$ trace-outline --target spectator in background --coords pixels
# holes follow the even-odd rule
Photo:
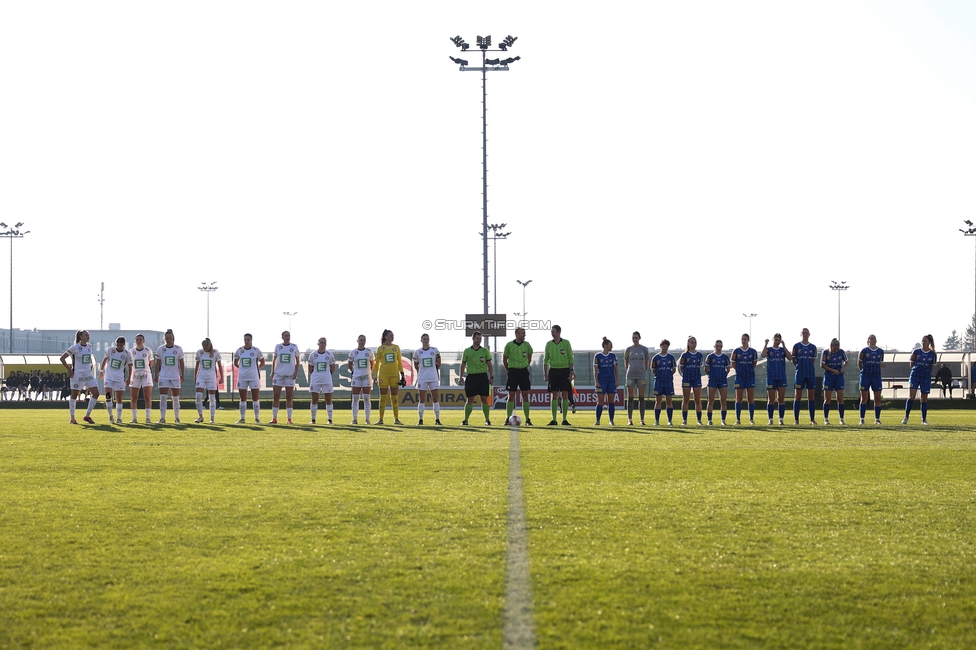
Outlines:
[[[33,401],[39,398],[41,391],[41,382],[40,375],[38,370],[34,370],[29,379],[29,388],[34,397],[28,395],[28,399]]]
[[[951,370],[943,363],[941,363],[935,377],[936,381],[941,384],[942,398],[946,398],[946,391],[948,388],[950,399],[952,396],[952,379],[953,379]]]

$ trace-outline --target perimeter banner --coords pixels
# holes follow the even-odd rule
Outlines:
[[[577,408],[595,408],[598,403],[598,396],[594,386],[576,387],[574,391],[574,398]],[[551,402],[550,395],[546,387],[535,386],[529,390],[529,401],[531,406],[549,407]],[[502,408],[497,405],[506,405],[508,398],[508,392],[504,386],[495,386],[493,392],[493,403],[496,408]],[[625,394],[623,387],[617,389],[615,404],[623,405]]]

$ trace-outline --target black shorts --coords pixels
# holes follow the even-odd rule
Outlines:
[[[506,386],[507,391],[526,391],[531,389],[531,375],[528,368],[509,368]]]
[[[465,379],[464,389],[466,397],[470,398],[476,396],[488,397],[489,393],[489,383],[487,373],[479,373],[477,374],[469,374]]]
[[[571,372],[569,368],[562,368],[556,369],[554,368],[549,370],[548,392],[560,392],[571,391],[572,387],[569,378]]]

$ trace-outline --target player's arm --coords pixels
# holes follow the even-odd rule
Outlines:
[[[844,353],[842,366],[838,374],[843,374],[845,371],[848,363],[848,359],[847,358],[846,353]]]
[[[531,364],[534,351],[531,346],[531,345],[526,342],[527,347],[528,345],[527,360],[527,367]]]
[[[650,369],[651,358],[650,357],[649,350],[645,350],[644,358],[645,372]]]
[[[101,377],[104,377],[105,368],[109,360],[109,357],[111,353],[111,348],[106,353],[101,363],[99,372]]]
[[[625,350],[624,362],[625,369],[625,373],[630,370],[629,369],[630,365],[629,352]]]
[[[673,362],[673,358],[672,356],[671,371],[673,376],[677,371],[677,364]]]
[[[467,365],[465,360],[462,360],[459,370],[459,384],[464,384],[465,376],[466,365]]]
[[[573,353],[571,346],[567,341],[565,345],[569,361],[569,365],[570,381],[573,381],[575,379],[576,375],[574,368],[575,365]]]
[[[196,382],[198,376],[201,363],[201,360],[199,356],[196,359],[195,363],[194,374],[194,382]]]
[[[614,383],[615,385],[619,384],[618,365],[618,364],[615,357],[613,365],[615,381]]]
[[[706,356],[703,363],[703,367],[704,371],[706,374],[710,373],[710,364],[711,354],[707,356]]]
[[[333,355],[329,364],[330,371],[331,372],[329,373],[334,375],[336,371],[337,365],[335,362],[334,355]]]
[[[307,366],[307,374],[310,381],[311,381],[311,377],[314,370],[314,365],[310,355],[306,362]]]
[[[753,355],[752,363],[752,367],[754,370],[757,365],[758,361],[758,357],[754,354]]]
[[[266,364],[263,353],[258,354],[257,367],[258,371],[259,371],[264,368]]]
[[[737,368],[738,349],[735,350],[730,357],[729,368],[730,366],[733,370]]]
[[[300,354],[297,350],[297,345],[296,348],[295,358],[293,366],[292,380],[297,380],[297,376],[300,365]]]
[[[798,355],[797,348],[800,346],[797,344],[793,347],[792,351],[787,353],[787,356],[795,367],[797,364],[797,353]]]
[[[489,353],[489,355],[486,361],[487,373],[488,373],[489,383],[492,384],[493,382],[493,367],[492,360]]]
[[[71,378],[73,374],[73,363],[71,367],[64,361],[70,356],[72,356],[70,351],[66,351],[60,358],[60,362],[65,368],[67,372],[67,377]],[[9,380],[8,385],[9,387]]]
[[[435,368],[439,371],[441,367],[441,356],[439,352],[435,355]]]
[[[154,381],[158,381],[158,375],[160,371],[161,367],[161,356],[154,359],[152,366],[152,373]]]
[[[762,349],[760,353],[760,358],[766,358],[768,354],[768,347],[769,339],[765,339],[763,348]]]
[[[239,368],[240,364],[240,360],[236,352],[235,352],[233,356],[233,364],[235,368]]]
[[[547,342],[544,350],[543,367],[544,377],[544,381],[548,381],[548,375],[550,367],[550,343]]]
[[[859,353],[858,357],[857,366],[859,371],[863,371],[864,354],[863,350]]]
[[[181,356],[179,359],[179,368],[180,378],[181,384],[183,380],[185,375],[185,359]]]
[[[273,376],[276,372],[277,365],[278,359],[278,353],[277,348],[273,356],[272,367],[271,371]]]
[[[597,359],[595,355],[594,358],[593,375],[596,383],[598,383],[599,373],[599,359]]]
[[[509,357],[508,353],[509,347],[507,343],[504,349],[502,361],[505,369],[507,372],[509,369]]]

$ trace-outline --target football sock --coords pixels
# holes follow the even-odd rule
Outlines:
[[[599,422],[601,418],[603,413],[604,407],[602,403],[599,403],[596,408],[596,421]]]
[[[670,424],[672,421],[673,411],[673,407],[667,407],[666,410],[668,421]]]
[[[922,419],[923,421],[927,420],[927,414],[928,406],[927,401],[923,401],[920,406]]]
[[[197,391],[195,399],[196,407],[199,417],[202,417],[203,413],[203,394]]]
[[[774,410],[775,406],[771,403],[767,405],[768,419],[772,420],[774,416]]]
[[[909,417],[909,415],[912,409],[913,405],[913,400],[909,399],[907,399],[905,405],[905,418]]]
[[[721,421],[724,422],[726,421],[727,414],[727,410],[723,409],[721,412]]]
[[[178,395],[173,395],[173,402],[174,418],[179,420],[181,407],[180,398]]]
[[[76,405],[77,401],[76,398],[69,398],[69,407],[70,419],[73,420],[76,418]]]
[[[423,417],[425,409],[425,404],[422,402],[418,404],[418,419],[422,421]]]
[[[293,415],[293,407],[286,407],[286,412],[288,421],[289,420],[291,420]]]
[[[277,406],[273,406],[272,409],[272,418],[276,420],[278,416],[279,412],[279,407]]]
[[[615,404],[612,403],[608,405],[608,415],[611,422],[614,420],[615,410]]]
[[[240,415],[240,419],[243,420],[245,416],[246,412],[246,408],[247,404],[246,400],[242,399],[239,404]]]
[[[551,407],[552,419],[554,422],[557,418],[557,404],[555,400],[554,399],[551,403]]]
[[[468,421],[471,413],[473,410],[473,404],[470,402],[466,402],[464,409],[464,421]]]
[[[828,419],[831,407],[829,402],[824,402],[823,406],[823,410],[824,420]]]
[[[633,420],[633,414],[635,398],[628,398],[627,403],[627,415],[629,420]]]
[[[255,421],[259,420],[261,407],[260,405],[260,401],[252,401],[252,407],[254,414]]]
[[[859,407],[860,418],[863,419],[865,418],[866,412],[867,407],[865,403],[861,403]]]
[[[371,395],[364,394],[364,404],[365,416],[368,421],[370,419],[372,406],[371,403]]]
[[[741,419],[742,406],[742,402],[736,402],[735,405],[735,411],[736,419],[739,420]]]
[[[165,420],[167,412],[168,406],[168,394],[160,394],[160,419]]]
[[[486,422],[490,420],[490,405],[486,403],[482,402],[482,408]]]
[[[310,410],[311,420],[315,420],[317,415],[318,409],[318,404],[314,403],[310,405]]]
[[[811,421],[815,420],[816,406],[814,400],[808,400],[808,408],[809,418]]]
[[[837,405],[838,412],[840,419],[844,419],[845,408],[845,404],[841,401],[842,402],[838,402],[838,407]]]
[[[440,406],[439,402],[434,402],[433,404],[433,408],[436,420],[439,420],[440,410]],[[526,412],[527,414],[527,409]]]
[[[330,403],[326,405],[327,415],[327,419],[332,422],[333,416],[333,405]]]
[[[392,408],[395,420],[398,420],[399,406],[397,396],[392,396]]]
[[[793,406],[794,419],[799,421],[799,416],[801,408],[800,399],[795,399]]]
[[[97,403],[97,397],[93,396],[89,398],[87,408],[86,417],[90,417],[91,414],[94,408]]]
[[[881,410],[882,410],[880,406],[875,406],[874,411],[876,420],[880,420]]]
[[[755,404],[753,403],[749,403],[748,406],[749,419],[752,420],[754,419]]]
[[[654,412],[655,424],[659,423],[661,411],[661,409],[656,407],[654,408]]]
[[[646,406],[644,398],[638,398],[639,413],[640,419],[643,422],[645,419]]]
[[[779,404],[778,409],[779,418],[782,419],[785,417],[786,408],[785,403],[783,404]]]
[[[360,401],[360,397],[357,393],[357,395],[353,395],[352,408],[352,419],[354,420],[358,419],[359,407]]]

